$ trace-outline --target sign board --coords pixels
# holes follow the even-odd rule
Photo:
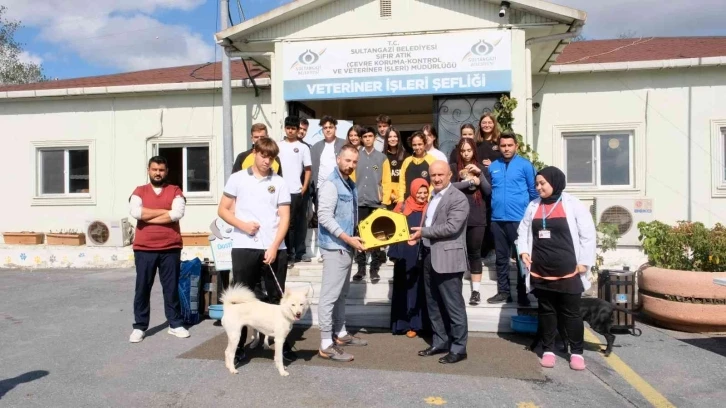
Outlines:
[[[286,101],[394,96],[503,92],[511,91],[511,34],[509,30],[482,30],[469,32],[332,40],[308,42],[286,42],[283,46],[283,94]]]
[[[210,226],[213,237],[210,241],[211,250],[216,270],[221,271],[228,270],[232,271],[232,259],[231,255],[233,244],[232,236],[233,227],[225,222],[220,218],[216,218]]]

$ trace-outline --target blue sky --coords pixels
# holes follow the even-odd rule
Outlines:
[[[25,44],[23,59],[42,63],[47,76],[59,79],[117,73],[161,67],[201,63],[215,60],[215,47],[212,37],[219,25],[217,7],[219,0],[2,0],[8,9],[8,17],[21,20],[24,25],[16,38]],[[584,34],[589,39],[612,38],[623,32],[632,31],[643,36],[693,36],[726,35],[726,25],[722,23],[723,0],[625,0],[594,1],[590,0],[554,0],[554,2],[586,11],[588,16]],[[241,0],[247,19],[260,14],[293,0]],[[240,21],[236,0],[230,0],[234,24]]]

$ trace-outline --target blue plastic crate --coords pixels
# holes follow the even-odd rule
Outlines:
[[[515,332],[533,334],[537,332],[538,326],[538,318],[535,316],[517,315],[519,316],[512,316],[510,324],[511,329]]]

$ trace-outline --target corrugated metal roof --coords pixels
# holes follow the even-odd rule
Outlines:
[[[649,38],[583,41],[569,43],[553,65],[607,63],[661,60],[726,56],[726,37],[674,37],[670,38],[654,37]]]
[[[162,68],[108,75],[58,80],[27,84],[0,86],[0,92],[7,92],[33,90],[62,89],[92,87],[103,87],[158,84],[221,81],[222,77],[221,70],[221,62],[166,68]],[[237,60],[231,63],[232,80],[239,80],[248,78],[241,61]],[[260,67],[249,61],[247,63],[250,74],[253,78],[269,78],[269,74]]]

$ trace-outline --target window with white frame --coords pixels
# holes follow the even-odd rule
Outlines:
[[[65,147],[61,148],[45,147],[37,149],[38,179],[37,191],[39,196],[81,195],[90,193],[89,149],[86,145],[77,147]]]
[[[722,169],[721,178],[721,183],[726,185],[726,126],[721,128],[720,127],[721,143],[721,150],[723,155],[721,158],[720,164]]]
[[[571,133],[563,134],[564,146],[564,167],[568,182],[570,186],[601,188],[628,188],[634,186],[633,131],[618,131],[616,132],[603,132]]]
[[[192,196],[196,194],[203,195],[210,193],[210,143],[181,144],[166,144],[163,143],[154,145],[154,154],[162,156],[167,159],[168,167],[168,174],[167,178],[169,183],[181,187],[186,194]]]

